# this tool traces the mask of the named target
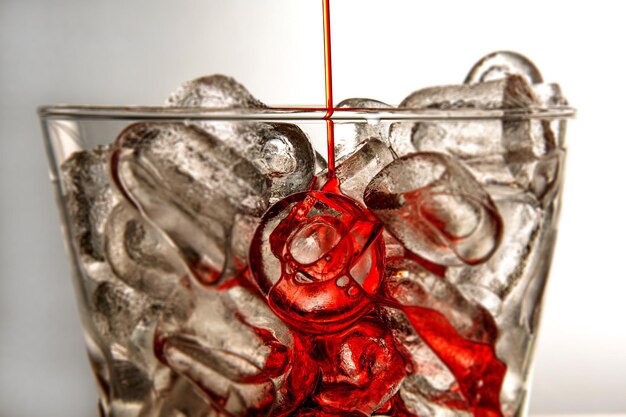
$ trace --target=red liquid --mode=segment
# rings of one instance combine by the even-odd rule
[[[273,312],[289,326],[294,342],[292,347],[283,346],[267,329],[255,329],[255,333],[272,352],[257,377],[260,383],[269,383],[270,379],[284,376],[285,383],[255,407],[239,412],[238,416],[266,415],[269,411],[276,416],[357,416],[370,415],[377,411],[381,414],[400,417],[415,417],[398,392],[404,378],[420,368],[382,319],[381,308],[393,308],[402,311],[415,331],[455,377],[462,399],[453,401],[444,399],[437,401],[440,406],[472,413],[478,417],[502,417],[499,396],[507,366],[496,358],[494,345],[465,339],[440,312],[427,308],[403,305],[380,293],[386,265],[382,223],[359,203],[341,194],[335,171],[331,45],[329,0],[322,0],[324,21],[326,112],[328,159],[327,182],[321,190],[291,195],[275,204],[265,215],[251,243],[248,272],[218,289],[224,291],[239,285],[265,299]],[[446,268],[412,255],[406,255],[443,279]],[[157,352],[161,358],[168,341],[157,339]],[[223,411],[223,399],[213,398],[214,406]],[[282,401],[272,406],[279,395]],[[242,381],[253,385],[256,380]]]

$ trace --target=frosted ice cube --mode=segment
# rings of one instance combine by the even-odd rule
[[[236,108],[263,108],[267,106],[252,96],[248,90],[241,84],[231,77],[220,74],[211,75],[200,77],[184,83],[171,94],[167,100],[167,104],[171,106],[184,107]]]
[[[518,75],[524,77],[529,83],[534,84],[543,83],[543,78],[539,70],[533,62],[523,55],[516,52],[508,51],[497,51],[487,55],[479,60],[472,68],[469,72],[465,80],[466,84],[484,82],[504,78],[509,75]]]
[[[293,124],[234,121],[203,121],[194,123],[217,138],[225,145],[253,164],[263,174],[269,177],[272,203],[297,191],[305,191],[310,185],[315,169],[315,157],[313,149],[307,136],[299,127]],[[247,89],[232,78],[221,75],[213,75],[195,79],[184,84],[171,95],[167,102],[169,106],[192,107],[257,109],[267,107],[250,94]]]
[[[245,265],[245,260],[232,259],[230,235],[237,214],[260,216],[267,207],[269,198],[268,181],[252,164],[218,139],[197,127],[171,123],[139,123],[130,126],[121,133],[116,142],[112,162],[112,171],[116,182],[127,199],[141,211],[143,215],[168,236],[177,248],[194,276],[203,284],[210,285],[234,275],[237,271],[237,265]]]
[[[61,173],[64,196],[68,213],[69,231],[72,237],[72,242],[86,267],[95,262],[101,262],[105,261],[104,236],[106,222],[114,206],[118,203],[119,199],[115,191],[111,186],[109,176],[109,161],[111,146],[102,146],[93,150],[76,152],[69,157],[62,165]]]
[[[473,120],[461,120],[411,123],[405,122],[395,123],[391,128],[391,141],[395,152],[401,155],[417,151],[444,152],[457,158],[467,165],[479,181],[486,185],[496,185],[524,189],[535,193],[533,182],[536,172],[545,168],[544,158],[551,159],[547,155],[558,147],[558,135],[554,131],[562,127],[557,123],[504,116],[502,119]],[[543,101],[557,94],[554,88],[545,88],[540,99],[534,89],[519,76],[514,75],[504,78],[477,84],[428,88],[414,93],[403,102],[402,106],[425,108],[527,109],[543,105]]]

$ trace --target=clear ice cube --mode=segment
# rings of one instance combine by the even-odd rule
[[[294,339],[284,323],[274,315],[267,305],[259,296],[239,286],[223,291],[211,291],[203,290],[190,292],[187,306],[188,314],[181,319],[180,314],[166,314],[160,323],[157,332],[157,356],[178,374],[188,379],[216,406],[230,415],[245,415],[252,410],[266,413],[271,410],[285,412],[291,410],[301,403],[312,388],[316,373],[308,357],[302,363],[301,356],[292,354],[292,349],[301,349],[298,340]]]
[[[112,270],[123,282],[140,291],[158,299],[164,299],[168,297],[180,280],[186,273],[185,267],[169,242],[149,223],[144,220],[134,208],[124,202],[117,205],[110,214],[106,227],[105,240],[106,259]]]
[[[390,123],[386,121],[382,121],[372,117],[365,122],[361,122],[347,121],[348,122],[337,121],[334,123],[335,135],[335,156],[336,160],[347,158],[360,148],[367,141],[371,139],[377,140],[389,146],[389,129]],[[342,101],[336,105],[336,108],[341,109],[357,108],[362,109],[383,109],[391,108],[392,106],[377,100],[366,98],[350,98]]]
[[[401,157],[388,165],[374,177],[367,187],[364,197],[365,204],[385,225],[386,229],[410,251],[432,262],[443,265],[476,264],[486,261],[497,248],[501,236],[502,222],[497,210],[487,193],[467,169],[450,156],[438,153],[417,153]]]
[[[551,153],[558,147],[557,138],[561,136],[554,130],[562,128],[557,124],[545,121],[505,117],[501,119],[473,120],[457,120],[441,122],[421,122],[415,123],[399,122],[392,125],[390,134],[393,150],[400,155],[427,151],[444,152],[457,158],[469,167],[478,180],[485,185],[503,186],[523,189],[535,192],[533,181],[537,173],[546,170],[546,160],[553,160]],[[537,88],[528,84],[520,75],[510,75],[503,78],[477,84],[435,87],[417,91],[407,98],[400,106],[417,108],[514,109],[528,109],[534,106],[544,106],[561,97],[557,86]]]
[[[479,342],[491,344],[495,343],[497,332],[495,322],[487,310],[474,300],[469,301],[453,284],[432,272],[417,262],[409,259],[396,259],[386,265],[384,286],[383,290],[387,297],[405,306],[418,306],[438,311],[443,315],[464,338]]]
[[[340,183],[341,191],[346,195],[362,203],[363,203],[363,195],[367,185],[375,175],[387,165],[393,161],[393,155],[390,149],[382,142],[376,139],[370,139],[362,143],[360,147],[349,156],[337,162],[335,174]],[[326,172],[322,172],[317,178],[315,188],[320,189],[326,181]]]

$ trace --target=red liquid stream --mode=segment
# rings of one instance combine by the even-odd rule
[[[327,183],[324,188],[325,190],[339,192],[339,184],[335,175],[334,129],[334,123],[331,118],[334,112],[333,94],[332,71],[331,31],[330,20],[330,9],[329,0],[322,0],[323,10],[324,49],[324,57],[325,89],[326,101],[325,105],[326,113],[324,117],[327,129],[327,150],[328,162]]]

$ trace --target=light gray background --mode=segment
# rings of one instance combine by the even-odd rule
[[[260,99],[271,104],[323,104],[321,16],[320,0],[109,1],[59,0],[0,0],[0,417],[95,417],[95,392],[84,351],[78,320],[35,108],[43,103],[158,104],[183,80],[215,72],[233,75]],[[336,99],[363,95],[396,104],[413,90],[428,85],[461,82],[472,63],[487,52],[500,49],[518,50],[533,58],[549,81],[559,81],[571,102],[580,110],[578,119],[570,124],[567,181],[560,236],[543,321],[531,407],[533,413],[595,413],[626,412],[626,316],[624,258],[624,192],[626,139],[624,132],[624,52],[620,42],[626,39],[619,2],[542,2],[460,1],[332,0]]]

